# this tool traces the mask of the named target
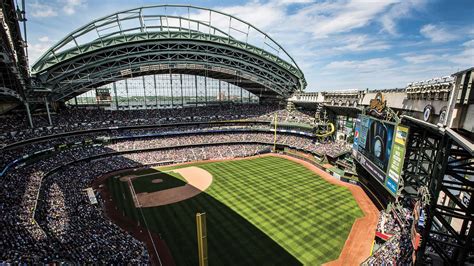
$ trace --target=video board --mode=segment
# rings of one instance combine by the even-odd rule
[[[408,128],[404,126],[389,122],[380,120],[366,115],[360,115],[356,122],[354,138],[353,153],[354,158],[390,192],[394,195],[397,191],[400,178],[403,168],[406,146],[406,141],[408,134]]]
[[[97,88],[96,91],[96,99],[97,103],[111,102],[111,98],[110,89],[106,88]]]

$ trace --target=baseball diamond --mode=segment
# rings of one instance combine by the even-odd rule
[[[135,177],[130,180],[137,195],[163,190],[172,190],[186,185],[182,178],[174,173],[182,169],[196,168],[198,176],[207,172],[212,175],[212,184],[203,192],[178,202],[155,207],[142,208],[143,217],[135,206],[130,188],[123,178],[112,177],[107,180],[107,185],[113,196],[114,201],[125,214],[140,224],[147,223],[150,230],[161,235],[168,246],[177,265],[197,265],[196,238],[194,216],[196,212],[206,212],[208,216],[209,262],[213,265],[273,265],[277,264],[290,265],[316,265],[336,260],[339,256],[355,220],[364,215],[348,189],[330,183],[318,175],[299,164],[283,158],[269,157],[227,161],[195,163],[190,165],[165,167],[132,172]],[[164,180],[156,185],[151,181],[157,178]],[[130,173],[122,173],[123,177]],[[170,189],[167,183],[174,187]]]
[[[127,0],[0,0],[0,265],[146,265],[159,266],[296,265],[323,266],[356,265],[474,265],[474,207],[474,88],[472,5],[468,0],[448,1],[299,0],[189,1],[185,4]]]

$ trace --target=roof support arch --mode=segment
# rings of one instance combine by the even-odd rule
[[[49,99],[56,101],[65,101],[75,94],[74,90],[83,90],[89,88],[131,75],[135,76],[150,72],[141,68],[154,68],[154,73],[160,73],[162,67],[171,72],[193,71],[199,75],[205,75],[210,72],[217,77],[221,75],[232,76],[237,80],[245,80],[249,87],[265,89],[276,97],[287,97],[294,92],[303,90],[306,85],[304,75],[290,55],[269,36],[249,23],[227,14],[206,8],[183,5],[156,5],[122,11],[93,21],[87,25],[76,30],[52,47],[33,65],[32,72],[37,81],[53,91]]]

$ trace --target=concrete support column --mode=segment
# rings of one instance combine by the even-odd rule
[[[184,106],[184,102],[183,87],[183,78],[181,73],[180,76],[180,83],[181,99],[181,105]]]
[[[53,125],[52,122],[51,116],[49,108],[49,104],[47,98],[43,99],[45,100],[45,104],[48,117],[49,125],[51,126]]]
[[[119,97],[117,93],[116,82],[113,82],[113,86],[115,99],[116,109],[117,110],[119,109],[119,105],[118,98]]]
[[[125,79],[125,83],[126,93],[127,101],[128,109],[131,110],[130,101],[129,95],[128,84],[128,79]]]
[[[35,128],[34,127],[32,119],[30,110],[29,105],[28,103],[25,103],[25,105],[27,113],[29,124],[31,128]]]
[[[175,106],[174,105],[174,97],[173,88],[173,84],[172,73],[170,73],[170,84],[171,100],[171,107]]]
[[[195,75],[195,90],[196,104],[197,107],[198,103],[198,89],[197,85],[198,81],[197,79],[197,75]]]
[[[208,101],[207,90],[207,76],[205,76],[204,78],[204,82],[205,92],[204,90],[205,94],[205,98],[206,106]]]
[[[452,127],[453,125],[453,119],[454,111],[458,97],[459,91],[459,86],[456,85],[460,83],[460,80],[458,80],[462,77],[456,76],[455,76],[453,82],[451,86],[450,97],[449,99],[447,111],[443,125],[448,127]]]
[[[147,105],[146,94],[146,89],[145,80],[145,76],[142,76],[142,82],[144,94],[144,101],[145,109],[147,109]]]
[[[221,86],[221,80],[217,81],[219,82],[219,88],[218,86],[219,92],[218,100],[221,101],[222,101]]]
[[[156,107],[158,110],[159,106],[158,101],[157,84],[156,79],[156,75],[153,75],[154,81],[154,85],[155,97],[155,101]]]

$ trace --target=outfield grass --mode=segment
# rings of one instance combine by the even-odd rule
[[[355,219],[363,215],[348,189],[331,184],[297,163],[277,157],[265,157],[255,159],[195,164],[213,174],[213,182],[206,192],[185,201],[164,206],[143,209],[143,213],[151,230],[161,234],[169,246],[177,265],[198,265],[195,220],[195,212],[207,212],[209,259],[209,265],[318,265],[338,258]],[[136,220],[142,220],[138,212],[134,207],[127,184],[116,178],[110,178],[107,183],[117,205],[128,216]],[[137,182],[138,179],[133,182],[134,188],[140,191],[153,191],[149,182]],[[151,172],[133,172],[137,175]],[[156,178],[164,175],[158,171]],[[168,167],[160,170],[172,169]]]

